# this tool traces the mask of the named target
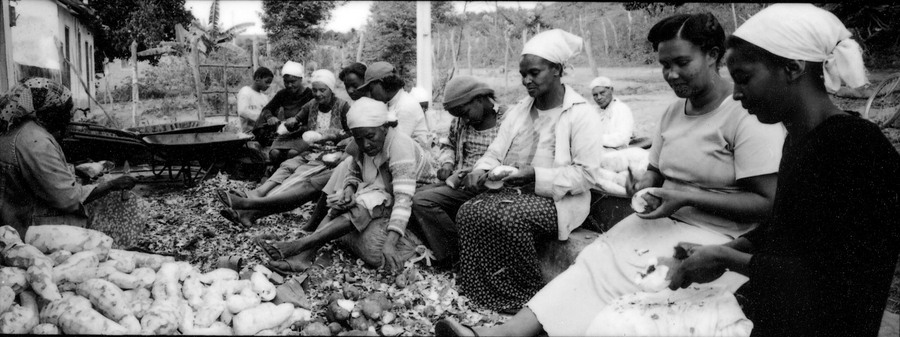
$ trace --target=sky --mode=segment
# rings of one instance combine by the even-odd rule
[[[225,29],[239,23],[251,22],[256,24],[247,29],[244,34],[263,34],[262,24],[259,16],[262,12],[262,1],[240,0],[220,0],[220,19]],[[355,28],[357,29],[364,25],[369,15],[369,11],[372,1],[349,1],[334,10],[331,20],[325,25],[325,29],[341,32],[347,32]],[[539,2],[511,1],[473,1],[465,5],[466,12],[474,12],[493,11],[496,5],[514,8],[518,7],[530,9],[535,7]],[[208,23],[209,10],[213,0],[187,0],[185,6],[204,24]],[[462,12],[465,2],[456,0],[453,4],[457,14]]]

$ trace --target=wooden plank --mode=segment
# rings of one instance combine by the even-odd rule
[[[217,67],[236,68],[252,68],[252,65],[236,65],[216,64],[201,64],[200,67]]]

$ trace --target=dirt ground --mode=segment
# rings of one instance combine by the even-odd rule
[[[600,74],[611,78],[615,88],[615,96],[629,105],[633,112],[635,120],[635,136],[640,137],[650,136],[656,129],[658,121],[666,107],[677,98],[664,81],[659,67],[602,68]],[[525,95],[517,72],[510,72],[505,79],[503,74],[495,70],[476,69],[472,74],[483,79],[497,91],[498,100],[503,104],[512,104]],[[137,120],[140,125],[168,123],[176,121],[197,120],[197,114],[193,110],[177,108],[166,115],[158,112],[165,103],[160,100],[151,100],[139,103]],[[585,97],[590,100],[590,92],[587,85],[593,77],[589,70],[582,68],[568,71],[564,81]],[[886,312],[880,336],[897,336],[900,331],[900,319],[897,314],[900,309],[900,303],[893,301],[888,306],[894,313]],[[427,116],[432,130],[439,135],[445,134],[452,117],[443,110],[431,110]],[[104,104],[104,109],[125,123],[124,127],[132,126],[131,103],[119,103],[114,105]],[[836,103],[843,109],[863,112],[866,99],[853,99],[835,98]],[[875,84],[897,70],[870,71],[870,80]],[[890,129],[885,132],[900,152],[900,130]],[[894,298],[900,298],[900,267],[891,290]],[[182,106],[189,105],[193,98],[188,95],[173,100]],[[887,111],[874,111],[870,117],[877,120],[887,118]],[[348,98],[340,82],[336,94],[344,99]],[[102,114],[98,109],[94,109],[89,117],[97,118]],[[225,117],[208,117],[212,121],[224,121]],[[145,190],[145,193],[161,195],[151,190]],[[463,69],[460,74],[469,75],[468,71]],[[418,332],[428,331],[426,327],[422,327]],[[722,73],[727,79],[728,73],[723,69]],[[308,212],[308,208],[304,207],[300,213]],[[232,122],[237,118],[233,116],[228,119]],[[440,104],[435,104],[435,108],[440,108]],[[141,113],[148,110],[154,113]],[[207,210],[206,214],[210,215],[211,210]]]

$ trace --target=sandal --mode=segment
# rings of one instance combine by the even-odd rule
[[[253,241],[259,246],[262,251],[271,261],[275,261],[284,260],[286,258],[282,252],[266,241],[272,236],[268,235],[261,235],[254,238]]]
[[[268,268],[273,271],[286,277],[293,274],[302,272],[308,269],[311,266],[305,266],[299,261],[293,258],[300,256],[296,255],[283,260],[271,261],[265,265]],[[283,263],[287,264],[287,268],[276,267],[273,263]]]
[[[227,208],[220,210],[219,214],[227,220],[241,228],[249,228],[240,221],[240,215],[234,210],[230,208]]]
[[[218,190],[215,192],[218,200],[228,209],[233,209],[230,194],[227,192],[222,190]]]
[[[437,322],[434,327],[435,337],[448,336],[479,336],[477,332],[471,327],[467,325],[462,324],[452,319],[446,318]]]

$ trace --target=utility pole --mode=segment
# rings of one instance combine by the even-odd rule
[[[431,3],[428,1],[417,1],[417,18],[416,22],[417,36],[417,54],[416,85],[424,89],[428,93],[428,97],[433,97],[432,88],[432,58],[431,23]]]

